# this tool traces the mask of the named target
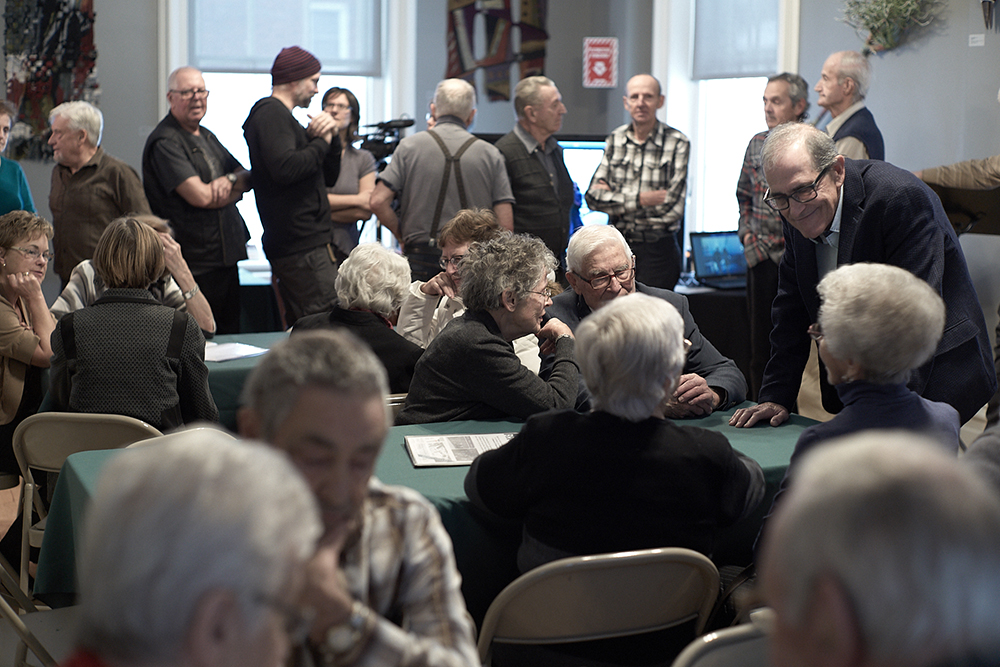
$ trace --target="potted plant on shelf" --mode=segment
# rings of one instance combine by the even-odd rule
[[[854,28],[865,40],[865,45],[861,52],[868,56],[873,52],[890,50],[898,46],[904,39],[909,30],[917,26],[925,27],[933,21],[939,0],[845,0],[843,21]]]

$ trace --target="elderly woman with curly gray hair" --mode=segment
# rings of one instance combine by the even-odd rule
[[[292,333],[315,329],[343,328],[353,333],[368,344],[387,370],[391,393],[404,393],[408,391],[417,361],[423,353],[423,349],[394,330],[402,302],[410,284],[410,267],[404,258],[375,242],[356,246],[341,265],[335,282],[338,304],[331,311],[303,317],[293,326]]]
[[[430,344],[417,365],[405,406],[397,418],[397,424],[506,418],[525,419],[531,415],[548,409],[573,407],[577,393],[579,373],[574,357],[574,337],[570,328],[556,318],[545,321],[545,309],[551,304],[548,277],[557,264],[554,256],[539,239],[528,235],[503,234],[496,238],[471,245],[460,265],[462,280],[459,293],[467,309],[463,315],[452,320]],[[542,342],[541,351],[554,354],[554,368],[548,380],[543,380],[522,365],[514,352],[512,340],[534,333]]]

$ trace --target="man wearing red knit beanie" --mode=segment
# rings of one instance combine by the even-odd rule
[[[256,102],[242,128],[249,148],[255,198],[263,229],[263,246],[284,305],[286,324],[291,325],[302,316],[330,310],[336,299],[334,284],[337,272],[337,264],[332,251],[333,231],[326,190],[336,182],[339,173],[341,149],[336,121],[328,113],[321,111],[310,117],[309,125],[304,129],[291,113],[296,106],[306,108],[317,91],[321,65],[316,56],[297,46],[283,48],[272,64],[272,94]]]

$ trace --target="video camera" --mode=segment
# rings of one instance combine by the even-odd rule
[[[401,140],[400,131],[405,128],[413,126],[415,121],[409,118],[402,118],[373,124],[365,125],[366,128],[376,128],[375,131],[361,136],[362,141],[361,148],[370,151],[376,160],[378,172],[382,171],[387,165],[387,158],[392,154]]]

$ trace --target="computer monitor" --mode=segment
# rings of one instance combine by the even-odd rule
[[[563,150],[563,159],[571,178],[576,184],[582,195],[585,194],[590,182],[600,163],[603,156],[605,145],[604,137],[592,136],[588,137],[557,137],[559,143]],[[581,204],[580,211],[582,225],[601,224],[608,224],[608,214],[591,210],[584,199]]]

